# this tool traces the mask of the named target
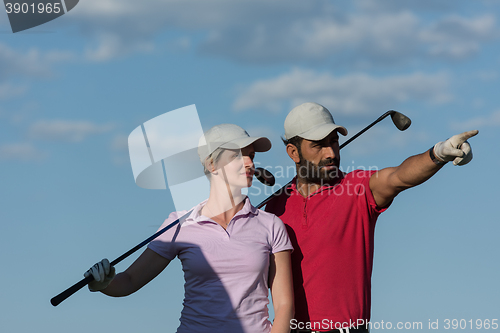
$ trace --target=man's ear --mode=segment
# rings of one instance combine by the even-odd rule
[[[298,148],[294,145],[290,143],[288,145],[287,143],[286,149],[287,153],[292,160],[297,164],[301,161],[300,160]]]

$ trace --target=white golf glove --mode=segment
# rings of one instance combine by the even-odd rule
[[[437,143],[434,147],[434,155],[439,159],[446,162],[453,161],[453,165],[464,165],[470,162],[473,156],[470,144],[466,141],[470,138],[478,134],[478,130],[471,130],[473,131],[464,132],[460,134],[455,135],[443,142]]]
[[[84,273],[84,277],[87,277],[91,275],[94,277],[94,280],[88,284],[89,290],[92,291],[99,291],[104,289],[108,286],[115,276],[115,268],[109,264],[108,259],[104,259],[97,263],[88,270],[88,271]]]

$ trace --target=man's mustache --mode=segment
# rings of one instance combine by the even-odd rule
[[[321,160],[317,165],[318,167],[331,166],[333,165],[338,166],[339,164],[339,159],[337,158],[328,158],[324,160]]]

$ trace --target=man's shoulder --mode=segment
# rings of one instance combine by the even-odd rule
[[[376,172],[379,170],[369,169],[368,170],[362,169],[356,169],[348,173],[344,173],[344,176],[340,183],[355,180],[360,180],[364,179],[369,178]]]
[[[282,215],[283,211],[283,207],[285,206],[287,201],[290,197],[293,191],[292,185],[287,185],[282,187],[279,191],[275,193],[265,206],[265,211],[273,214],[278,216]]]

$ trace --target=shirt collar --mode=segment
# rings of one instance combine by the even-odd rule
[[[185,219],[185,224],[190,224],[198,222],[198,223],[203,222],[213,222],[206,219],[208,218],[200,213],[202,209],[208,200],[208,198],[202,202],[194,207],[193,208],[191,214]],[[245,197],[244,201],[244,205],[242,209],[236,213],[233,219],[238,216],[242,216],[250,214],[253,215],[258,215],[258,209],[252,205],[249,198]]]

